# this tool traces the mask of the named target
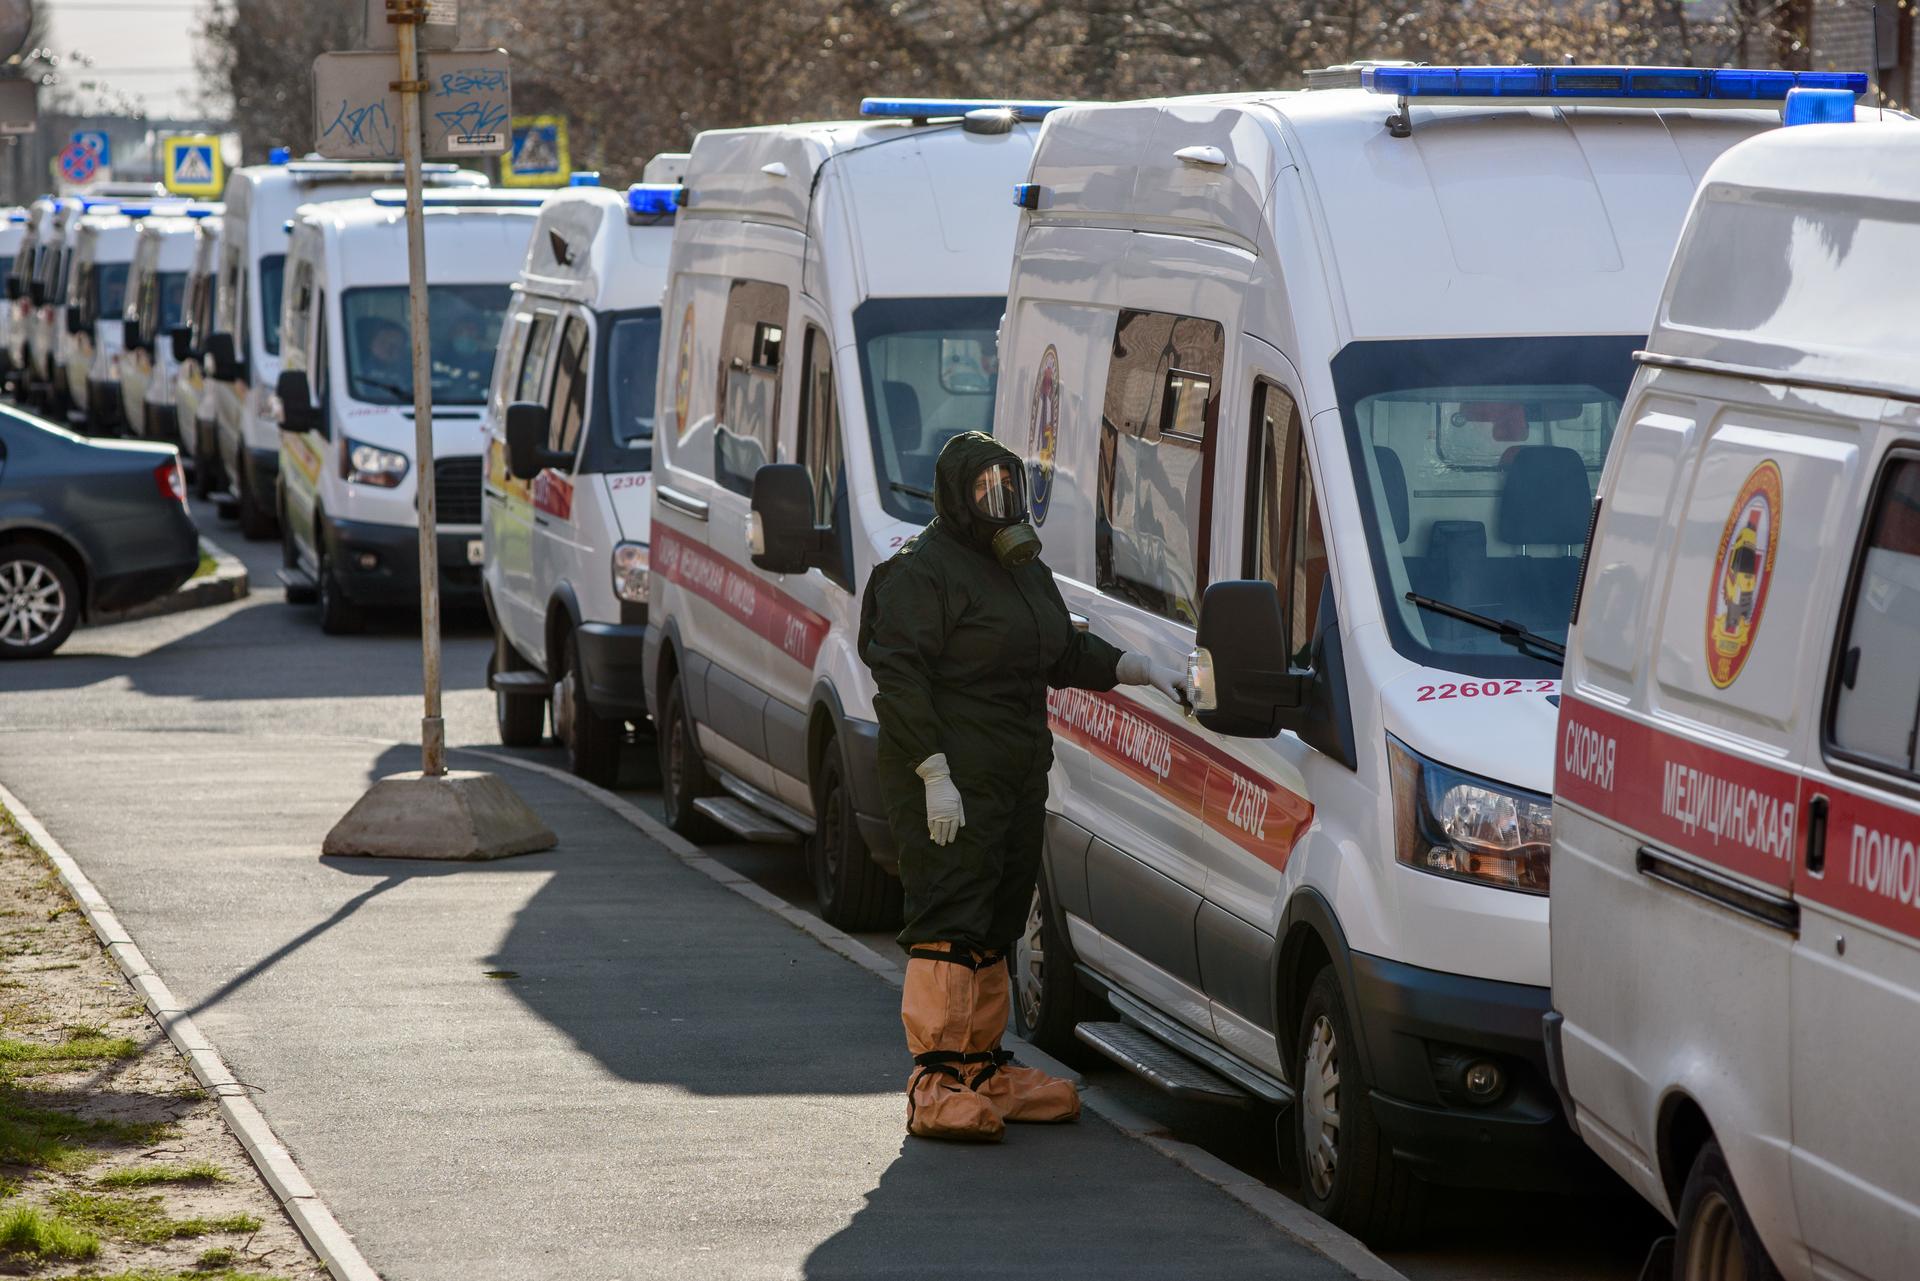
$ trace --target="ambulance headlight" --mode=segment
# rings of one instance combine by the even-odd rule
[[[615,546],[612,553],[612,574],[614,591],[619,600],[646,605],[649,598],[649,551],[647,545],[623,541]]]
[[[1548,894],[1551,835],[1551,799],[1457,771],[1417,754],[1389,735],[1388,744],[1396,826],[1396,857],[1400,862],[1423,872],[1531,894]]]
[[[386,488],[395,488],[401,483],[409,468],[409,461],[405,454],[342,437],[341,449],[341,473],[344,478],[354,483]]]

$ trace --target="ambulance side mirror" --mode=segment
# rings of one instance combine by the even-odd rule
[[[10,301],[18,300],[21,296],[21,282],[16,278],[9,276],[5,282],[5,297]]]
[[[544,469],[572,471],[573,459],[570,454],[548,448],[549,414],[547,406],[536,402],[513,402],[506,407],[505,432],[509,470],[515,479],[531,481]]]
[[[237,357],[233,335],[229,333],[217,332],[208,336],[205,351],[211,377],[219,381],[238,381],[242,374]]]
[[[839,545],[833,528],[814,524],[815,498],[811,478],[804,466],[792,463],[765,464],[757,469],[752,489],[748,541],[751,561],[760,569],[782,574],[803,573],[815,567],[831,573],[841,572]]]
[[[77,336],[87,331],[87,324],[80,308],[76,306],[69,306],[65,311],[65,324],[68,334]]]
[[[1312,674],[1290,667],[1285,620],[1276,586],[1261,579],[1217,582],[1207,589],[1202,600],[1195,649],[1189,658],[1189,677],[1195,691],[1194,705],[1200,724],[1214,732],[1236,737],[1271,738],[1286,728],[1305,701]]]
[[[191,328],[183,325],[174,327],[170,332],[171,353],[175,362],[184,362],[193,356],[191,341]]]

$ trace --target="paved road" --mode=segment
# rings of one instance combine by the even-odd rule
[[[257,593],[248,601],[187,615],[80,633],[55,662],[0,671],[9,729],[114,729],[235,731],[297,741],[301,735],[370,737],[390,742],[414,741],[418,717],[418,644],[408,620],[394,619],[370,636],[334,640],[320,636],[310,608],[284,606],[272,575],[279,553],[272,545],[244,545],[231,525],[220,525],[206,508],[195,509],[205,528],[248,563]],[[1387,1257],[1416,1281],[1494,1281],[1501,1278],[1553,1278],[1559,1281],[1624,1281],[1633,1277],[1660,1222],[1629,1196],[1568,1199],[1532,1196],[1439,1196],[1424,1246]],[[1173,1101],[1091,1055],[1073,1065],[1177,1137],[1202,1147],[1283,1191],[1293,1192],[1293,1180],[1274,1158],[1272,1115],[1217,1110]],[[446,641],[448,741],[492,745],[491,701],[481,683],[489,643],[483,619],[454,619]],[[333,747],[315,754],[313,786],[284,799],[284,821],[316,824],[337,814],[351,791],[344,779],[364,779],[367,771],[414,767],[408,751],[388,750],[361,768]],[[536,1022],[494,1021],[489,1033],[474,1040],[475,1071],[494,1057],[487,1046],[552,1041],[558,1031],[619,1079],[618,1053],[596,1051],[580,1036],[589,1019],[550,1010]],[[715,846],[708,852],[799,906],[810,907],[810,890],[791,847]],[[379,877],[355,894],[311,892],[334,910],[369,920],[395,910],[394,903],[361,902],[399,887],[408,894],[438,893],[442,882],[388,886]],[[841,1012],[846,1035],[895,1070],[892,1016],[863,1008]],[[88,740],[95,767],[158,788],[167,771]],[[459,955],[464,979],[478,961],[523,972],[520,980],[503,980],[518,995],[556,981],[553,975],[529,985],[523,968],[502,942],[484,957],[471,946]],[[546,879],[539,858],[516,861],[509,870],[445,882],[462,886],[496,880],[515,886]],[[888,1147],[888,1176],[869,1195],[911,1188],[915,1150]],[[208,777],[184,810],[197,815],[220,814],[232,786]],[[198,739],[157,734],[146,742],[164,759],[176,752],[206,760]],[[563,936],[578,923],[570,913],[536,913],[523,904],[513,934],[524,948],[529,917],[545,916]],[[183,902],[157,915],[154,926],[194,933],[202,928]],[[655,814],[658,799],[642,785],[646,771],[635,769],[621,791]],[[622,942],[593,935],[613,955],[634,944],[631,923],[606,921]],[[221,955],[264,956],[269,937],[248,935],[247,946],[224,947]],[[320,876],[309,860],[315,835],[291,864],[304,878]],[[245,977],[212,965],[202,979],[213,987]],[[573,815],[581,806],[557,795],[541,811]],[[862,1222],[889,1217],[890,1195],[867,1207]],[[571,882],[566,897],[591,902],[591,880]],[[325,958],[355,931],[328,927],[339,938],[310,954]],[[301,1121],[301,1136],[311,1135],[330,1109]],[[588,1240],[620,1240],[603,1219]],[[265,973],[253,987],[255,1000],[273,1000]],[[526,752],[529,758],[558,765],[557,749]],[[23,751],[0,744],[0,762],[19,762]],[[523,891],[527,904],[547,902],[548,889]],[[485,1167],[483,1155],[462,1152],[457,1163]],[[869,1084],[877,1096],[894,1088],[891,1076]],[[525,784],[528,795],[547,796],[551,783]],[[221,996],[223,1006],[245,1005],[242,991]],[[356,1208],[343,1202],[335,1208],[354,1227]],[[794,1167],[812,1171],[817,1155],[810,1150]],[[217,1040],[227,1044],[218,1021],[202,1016]],[[886,935],[863,939],[880,950],[891,946]],[[606,960],[587,945],[586,967]],[[0,774],[12,784],[15,763],[5,763]],[[424,925],[439,931],[435,906]],[[820,1275],[841,1274],[839,1258]],[[819,1043],[825,1053],[840,1043],[830,1038]],[[286,1135],[304,1156],[304,1139]],[[533,1180],[547,1187],[551,1168]],[[110,880],[102,879],[109,896],[119,899]]]

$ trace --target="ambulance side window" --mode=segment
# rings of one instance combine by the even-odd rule
[[[542,398],[546,361],[552,330],[557,319],[556,312],[542,311],[535,314],[526,339],[511,400],[522,402],[540,402]]]
[[[1223,327],[1212,321],[1154,312],[1121,311],[1117,324],[1102,412],[1096,531],[1096,585],[1118,599],[1187,624],[1197,623],[1199,591],[1207,580],[1213,449],[1224,347]]]
[[[1845,644],[1839,655],[1828,740],[1838,751],[1873,766],[1912,775],[1920,774],[1920,761],[1916,761],[1916,734],[1920,721],[1920,615],[1920,454],[1896,455],[1883,473],[1865,523],[1866,537],[1844,623]]]
[[[731,281],[720,343],[716,396],[719,414],[714,433],[714,477],[722,486],[739,494],[749,494],[758,467],[774,459],[789,292],[785,286],[753,280]]]
[[[576,453],[585,414],[586,394],[589,383],[588,329],[585,321],[577,316],[570,316],[562,333],[555,362],[555,375],[550,399],[549,448],[571,456]]]
[[[816,524],[825,525],[833,523],[836,502],[844,477],[844,462],[829,342],[817,326],[808,325],[805,336],[802,400],[799,416],[798,451],[814,485]]]
[[[310,393],[318,414],[319,433],[324,436],[330,434],[330,381],[328,368],[327,315],[324,299],[324,289],[316,292],[313,305],[313,339],[310,381]]]
[[[1288,627],[1288,644],[1295,666],[1306,667],[1306,653],[1312,639],[1328,564],[1320,517],[1305,450],[1305,433],[1297,402],[1287,390],[1264,379],[1255,386],[1250,444],[1252,477],[1243,570],[1245,577],[1263,579],[1277,586]]]

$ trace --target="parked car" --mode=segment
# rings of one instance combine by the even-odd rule
[[[574,773],[608,784],[617,774],[629,724],[646,733],[644,641],[648,608],[651,481],[662,296],[674,224],[673,212],[642,212],[649,188],[619,193],[582,184],[552,195],[541,208],[501,339],[487,411],[487,469],[483,481],[484,595],[496,638],[489,672],[501,741],[517,747],[540,741],[548,707]],[[644,175],[656,182],[685,156],[656,156]]]
[[[1070,107],[1047,118],[1027,181],[1003,330],[995,435],[1028,461],[1037,527],[1067,607],[1120,648],[1193,669],[1197,717],[1147,686],[1050,697],[1056,751],[1043,884],[1016,958],[1019,1025],[1045,1043],[1083,1040],[1150,1078],[1184,1055],[1207,1090],[1291,1105],[1280,1133],[1310,1209],[1371,1240],[1415,1231],[1426,1186],[1563,1188],[1600,1174],[1559,1115],[1537,1024],[1548,1006],[1549,799],[1560,657],[1593,487],[1685,214],[1707,158],[1780,122],[1777,101],[1729,109],[1747,73],[1685,72],[1645,79],[1635,68],[1364,67],[1319,72],[1306,92]]]
[[[1861,122],[1787,129],[1731,149],[1706,171],[1601,481],[1583,591],[1576,595],[1555,761],[1550,1062],[1578,1133],[1677,1228],[1674,1277],[1905,1280],[1920,1271],[1920,1122],[1910,1104],[1920,1050],[1920,566],[1920,378],[1904,308],[1920,291],[1920,126]]]
[[[175,449],[147,442],[92,440],[12,409],[0,408],[0,658],[40,658],[59,648],[76,625],[105,611],[126,609],[173,591],[195,573],[199,559],[198,537],[186,505],[185,484]]]

